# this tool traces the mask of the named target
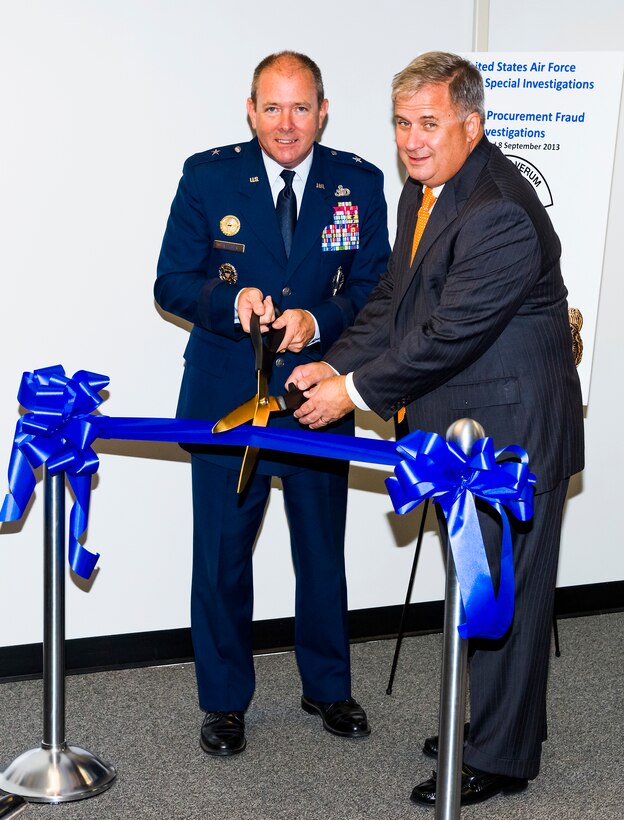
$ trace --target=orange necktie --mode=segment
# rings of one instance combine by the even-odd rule
[[[417,215],[417,220],[413,240],[411,258],[410,264],[412,264],[415,256],[418,245],[422,237],[434,203],[436,199],[432,191],[429,187],[425,187],[421,205]]]
[[[423,199],[417,215],[417,220],[414,232],[410,264],[412,264],[415,256],[418,245],[422,237],[434,203],[436,199],[430,187],[424,187]],[[400,424],[404,420],[406,413],[405,407],[401,407],[397,413],[397,419]]]

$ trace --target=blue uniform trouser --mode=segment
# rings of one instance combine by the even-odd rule
[[[200,707],[207,711],[244,711],[253,696],[255,680],[252,652],[253,580],[252,575],[252,553],[270,491],[271,476],[254,474],[243,496],[236,495],[238,474],[194,455],[192,459],[194,528],[191,621]],[[295,650],[305,696],[330,703],[351,695],[344,548],[348,465],[335,461],[317,460],[318,469],[305,469],[282,477],[283,493],[290,533],[292,557],[296,579],[295,620]]]

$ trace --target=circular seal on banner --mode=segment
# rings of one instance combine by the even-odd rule
[[[235,215],[225,215],[220,221],[220,229],[223,234],[227,236],[232,236],[237,234],[240,229],[240,221]]]
[[[230,284],[236,284],[238,277],[238,273],[235,267],[230,263],[227,262],[220,265],[219,270],[219,278],[224,282]]]
[[[549,185],[543,173],[532,163],[523,157],[511,154],[504,155],[513,162],[524,177],[528,180],[535,190],[542,204],[546,208],[553,205],[553,196]]]

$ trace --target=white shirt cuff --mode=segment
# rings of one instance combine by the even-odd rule
[[[308,342],[306,346],[309,346],[314,344],[320,342],[320,329],[317,320],[311,312],[306,310],[305,312],[309,314],[312,318],[314,322],[314,335],[312,339]]]
[[[350,399],[357,408],[361,410],[370,411],[370,408],[363,399],[355,387],[353,377],[353,372],[349,372],[345,378],[345,388]]]

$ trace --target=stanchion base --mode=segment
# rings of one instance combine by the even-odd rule
[[[9,820],[9,818],[16,818],[28,809],[28,805],[21,796],[10,794],[0,795],[0,820]]]
[[[42,747],[25,752],[13,761],[0,775],[0,790],[24,797],[28,802],[57,803],[72,801],[90,797],[100,793],[111,786],[116,776],[114,767],[103,762],[93,754],[80,748],[64,744],[60,747],[50,748]]]

